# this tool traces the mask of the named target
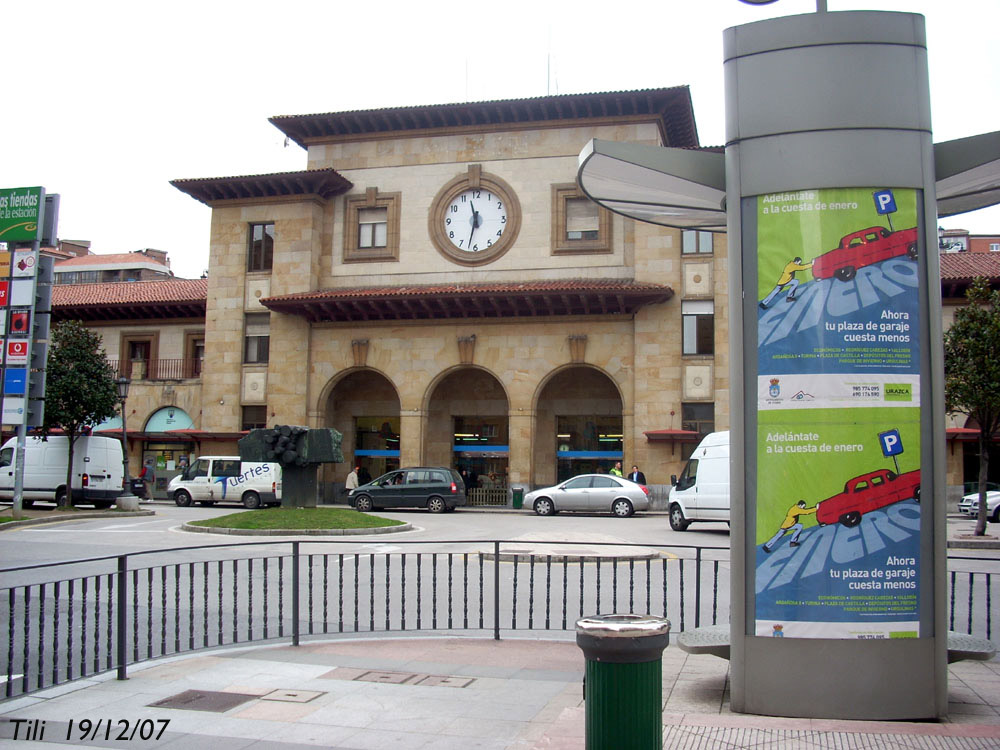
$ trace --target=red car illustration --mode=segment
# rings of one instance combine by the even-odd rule
[[[920,470],[915,470],[898,475],[888,469],[881,469],[858,476],[847,481],[843,492],[818,503],[817,520],[822,526],[838,522],[848,527],[854,527],[860,523],[864,514],[906,499],[912,498],[919,502],[920,490]]]
[[[842,238],[838,247],[815,258],[812,264],[812,273],[817,280],[835,277],[843,281],[849,281],[855,276],[857,269],[882,261],[907,254],[912,260],[917,258],[917,232],[916,227],[893,232],[884,227],[875,226],[849,234]]]

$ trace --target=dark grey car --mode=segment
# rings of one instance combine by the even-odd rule
[[[466,504],[465,484],[457,471],[443,467],[410,467],[389,472],[351,491],[347,502],[359,511],[365,512],[382,508],[425,508],[434,513],[449,511]]]

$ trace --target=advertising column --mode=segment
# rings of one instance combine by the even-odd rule
[[[918,266],[921,190],[874,187],[868,188],[802,190],[757,196],[757,481],[755,610],[752,614],[755,635],[788,638],[875,639],[920,638],[921,421]]]

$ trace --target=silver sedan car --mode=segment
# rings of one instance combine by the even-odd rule
[[[554,486],[535,490],[526,494],[524,499],[525,507],[532,508],[539,516],[547,516],[563,510],[599,513],[609,512],[618,517],[629,517],[636,511],[646,511],[649,506],[649,493],[646,487],[617,476],[602,474],[585,474],[574,477]]]

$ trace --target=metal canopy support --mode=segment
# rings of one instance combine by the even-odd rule
[[[1000,203],[1000,130],[934,145],[934,152],[938,213],[939,217],[946,217],[984,208]]]
[[[607,141],[594,139],[585,146],[579,157],[578,180],[584,193],[592,200],[616,213],[645,222],[685,229],[697,229],[722,232],[726,230],[725,194],[725,157],[722,153]],[[948,217],[1000,204],[1000,131],[934,144],[938,217]]]
[[[579,156],[578,180],[581,188],[588,197],[613,212],[650,223],[687,229],[699,229],[721,232],[726,229],[725,194],[725,158],[723,153],[607,141],[594,139],[587,144]]]

